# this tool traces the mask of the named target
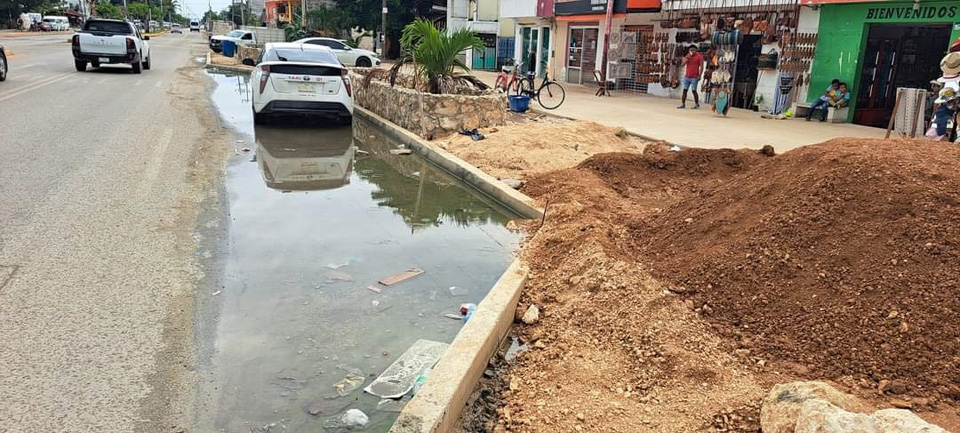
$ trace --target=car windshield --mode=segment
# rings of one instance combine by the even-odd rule
[[[242,36],[244,32],[239,30],[235,30],[230,32],[225,35],[231,37],[235,37],[237,38]]]
[[[85,26],[85,30],[121,34],[134,34],[128,24],[122,22],[100,21],[88,21]]]
[[[339,61],[329,52],[318,50],[307,50],[286,48],[284,49],[277,49],[270,52],[267,57],[267,61],[307,62],[314,63],[318,63],[339,64]]]

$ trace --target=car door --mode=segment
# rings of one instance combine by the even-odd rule
[[[248,33],[244,33],[241,37],[241,45],[251,45],[254,43],[253,38],[253,33],[251,32],[246,32]]]
[[[358,57],[355,51],[354,51],[344,44],[338,41],[332,40],[328,40],[328,45],[341,62],[342,63],[347,66],[354,66]]]

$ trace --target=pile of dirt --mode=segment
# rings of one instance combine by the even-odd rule
[[[960,229],[960,148],[918,141],[836,140],[775,156],[754,151],[684,149],[676,153],[660,143],[647,146],[643,153],[598,154],[571,168],[529,177],[523,191],[548,207],[545,222],[530,222],[523,257],[531,271],[518,312],[536,304],[541,310],[540,323],[518,328],[519,337],[532,344],[500,378],[496,429],[526,432],[579,431],[756,431],[759,400],[774,383],[811,379],[832,380],[841,388],[872,400],[878,407],[911,407],[924,417],[952,429],[957,424],[956,407],[960,382],[960,316],[960,268],[956,268]]]
[[[438,145],[486,172],[500,178],[523,179],[528,176],[576,166],[580,162],[595,154],[613,152],[641,152],[647,142],[636,137],[628,135],[624,130],[607,127],[593,122],[575,121],[549,116],[518,116],[506,125],[482,130],[485,140],[474,141],[467,135],[454,135],[438,141]]]
[[[783,362],[800,375],[831,379],[851,376],[863,386],[915,397],[916,401],[960,399],[960,264],[960,147],[930,142],[838,139],[768,159],[708,185],[650,217],[630,221],[628,251],[646,259],[659,281],[667,282],[715,324],[718,331],[754,359]],[[625,170],[604,177],[612,184],[620,183]],[[684,178],[699,177],[700,173],[681,168]],[[644,179],[632,182],[643,189]]]

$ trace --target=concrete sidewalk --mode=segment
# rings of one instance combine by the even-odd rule
[[[758,149],[765,145],[771,145],[780,153],[803,145],[819,143],[837,137],[883,138],[885,131],[881,129],[850,124],[832,124],[815,121],[807,122],[802,119],[776,120],[760,118],[760,113],[739,109],[731,109],[726,117],[711,112],[708,104],[703,104],[701,109],[692,111],[692,95],[688,101],[688,110],[677,110],[678,100],[639,94],[635,95],[619,93],[609,97],[594,97],[596,87],[561,83],[566,91],[566,99],[562,106],[549,112],[561,116],[592,121],[611,127],[623,127],[632,133],[685,146],[708,148],[737,148],[746,147]],[[491,85],[496,81],[496,72],[474,71],[475,75]],[[530,107],[540,108],[535,101]]]

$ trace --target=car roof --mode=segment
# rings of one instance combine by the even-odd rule
[[[326,51],[332,54],[333,52],[329,47],[317,45],[300,43],[294,42],[284,42],[282,43],[267,43],[265,46],[266,49],[299,49],[303,50]]]
[[[96,18],[92,18],[85,21],[88,22],[95,21],[102,22],[106,22],[125,23],[129,23],[128,21],[122,20],[112,19]]]

